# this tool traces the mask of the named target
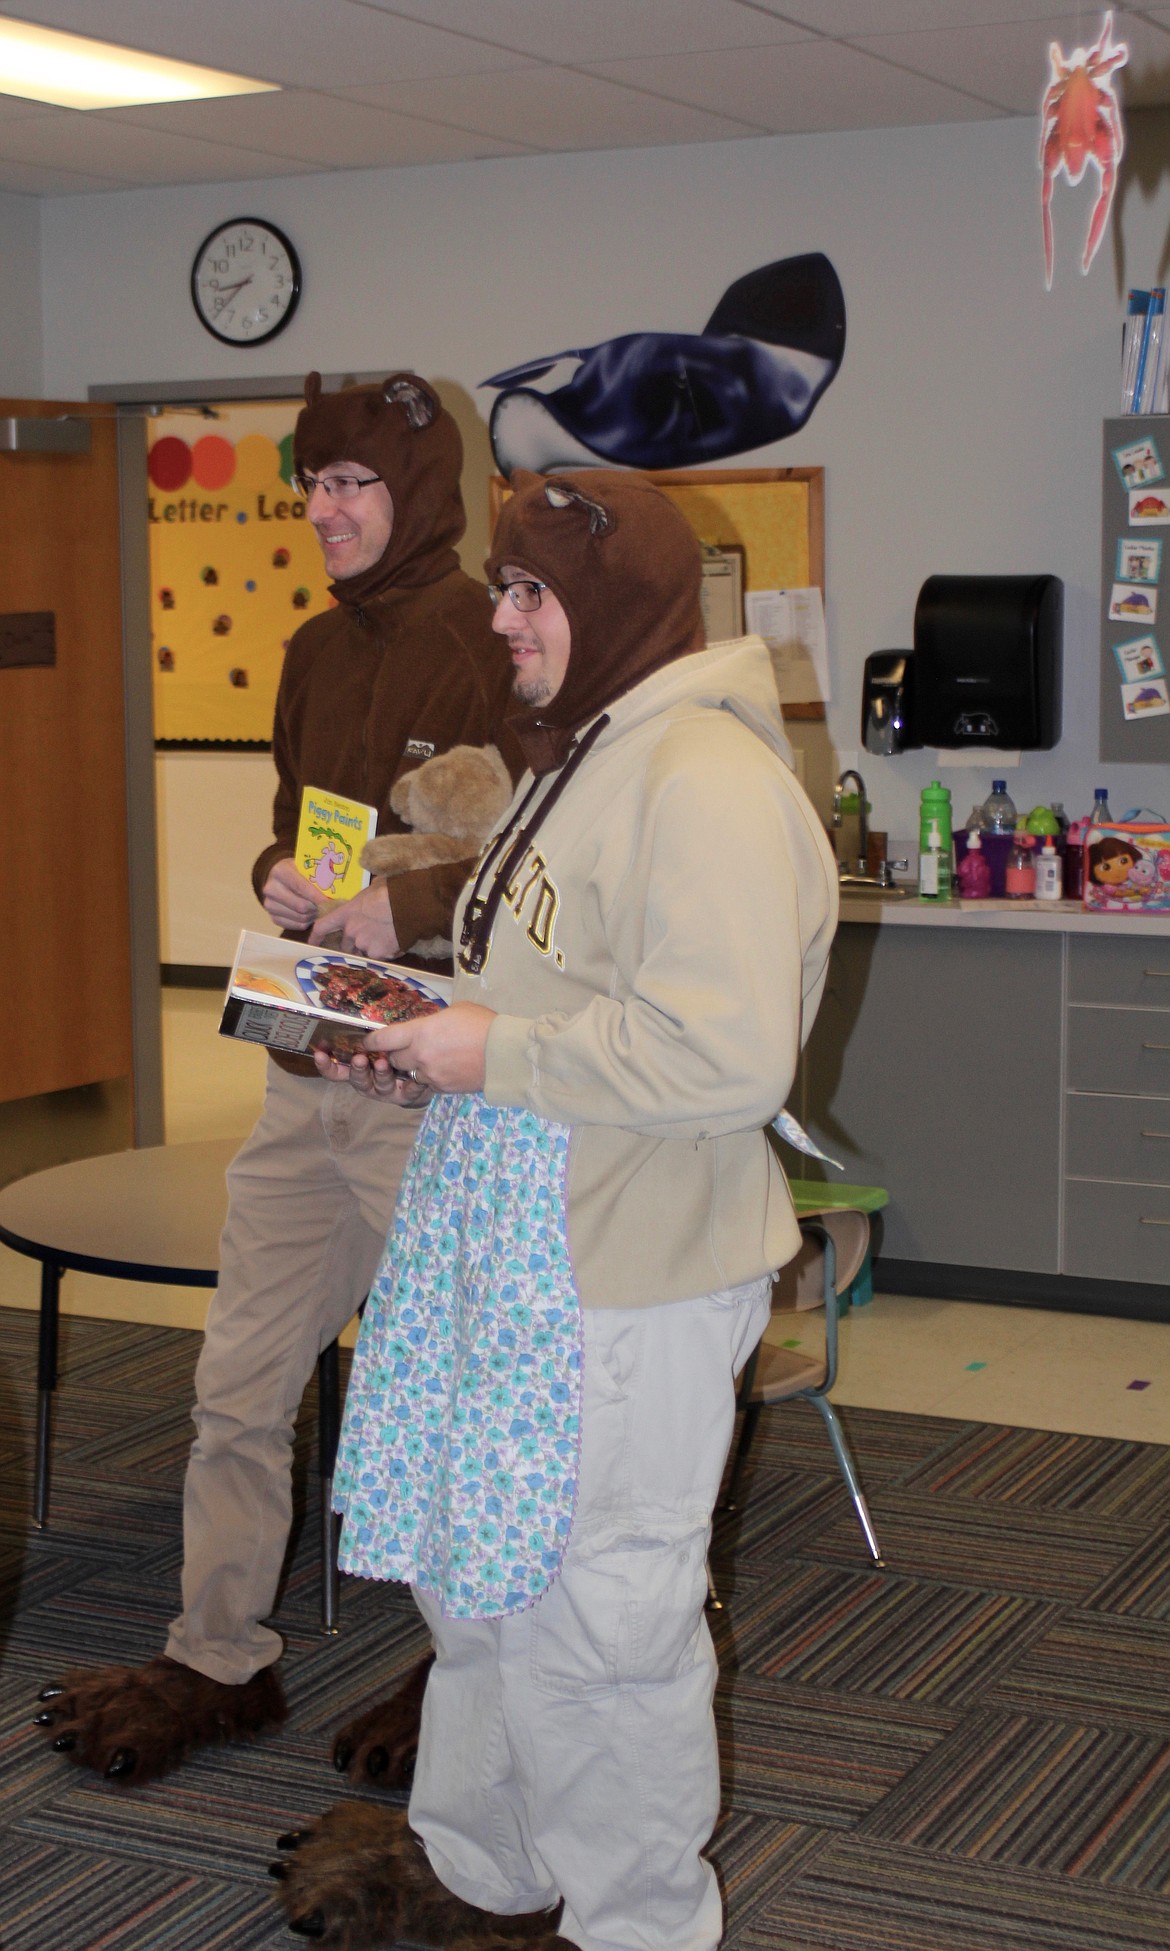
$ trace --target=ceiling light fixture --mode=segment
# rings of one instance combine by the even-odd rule
[[[276,91],[277,85],[158,56],[8,18],[0,18],[0,93],[73,109],[98,109]]]

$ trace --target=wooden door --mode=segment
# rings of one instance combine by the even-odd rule
[[[53,613],[55,663],[12,665],[0,649],[0,920],[4,1026],[0,1047],[0,1103],[131,1075],[132,1043],[117,438],[115,409],[87,405],[72,408],[92,422],[89,453],[0,452],[0,631],[7,617]],[[3,400],[0,415],[52,419],[71,410],[61,402]]]

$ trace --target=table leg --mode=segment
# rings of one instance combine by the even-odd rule
[[[318,1471],[320,1484],[321,1632],[332,1637],[338,1633],[339,1577],[337,1566],[337,1527],[332,1507],[332,1487],[340,1430],[339,1379],[339,1351],[336,1339],[320,1353],[318,1364]]]
[[[38,1347],[38,1401],[34,1481],[34,1524],[41,1529],[46,1527],[48,1519],[52,1398],[57,1384],[60,1267],[46,1260],[42,1265]]]

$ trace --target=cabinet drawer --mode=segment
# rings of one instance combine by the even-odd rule
[[[1170,1285],[1170,1188],[1067,1181],[1065,1187],[1064,1247],[1061,1272],[1071,1276]]]
[[[1145,1006],[1170,1009],[1170,936],[1136,938],[1129,941],[1115,936],[1100,938],[1075,934],[1069,935],[1068,992],[1070,1002]]]
[[[1067,1083],[1069,1090],[1170,1097],[1170,1011],[1094,1008],[1071,1008],[1068,1012],[1068,1050]]]
[[[1066,1100],[1066,1173],[1077,1179],[1123,1181],[1170,1186],[1170,1102],[1136,1098],[1070,1094]]]

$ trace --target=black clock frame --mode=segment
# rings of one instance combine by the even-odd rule
[[[268,220],[248,215],[243,215],[220,221],[205,237],[193,257],[189,281],[191,300],[198,321],[217,342],[233,349],[241,349],[268,344],[288,326],[296,312],[300,301],[302,286],[301,262],[295,247],[280,228]],[[288,254],[293,280],[291,296],[282,316],[276,324],[262,334],[247,340],[240,340],[224,335],[205,317],[200,304],[197,283],[197,270],[203,256],[214,238],[234,226],[243,224],[255,226],[271,234]]]

